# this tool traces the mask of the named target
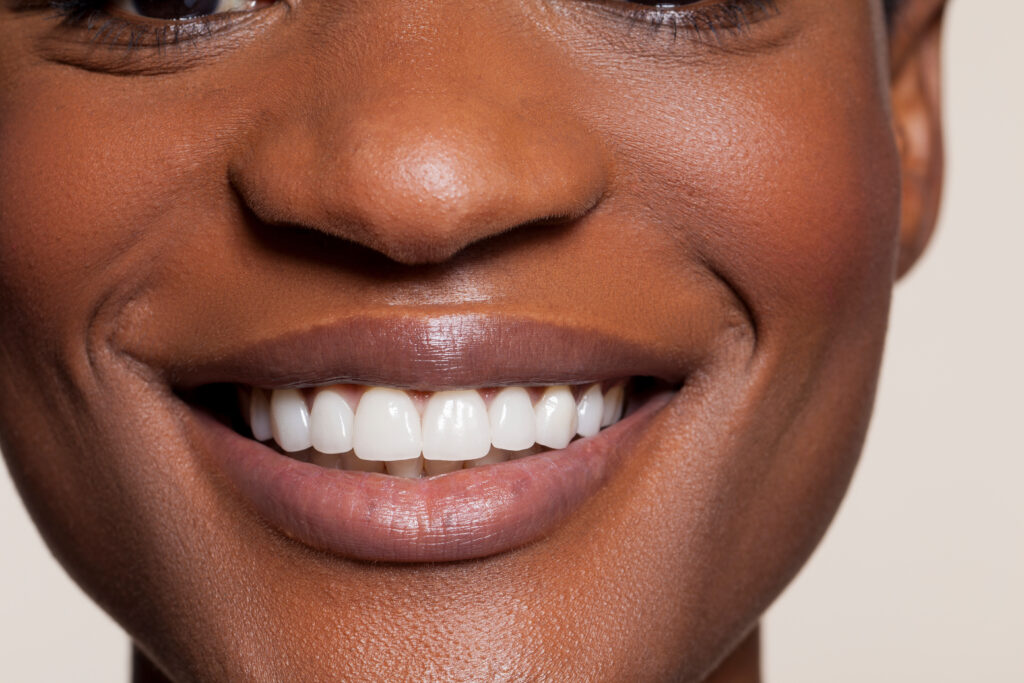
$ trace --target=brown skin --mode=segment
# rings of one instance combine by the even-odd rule
[[[818,543],[846,488],[869,420],[893,282],[920,255],[934,224],[942,172],[937,57],[943,0],[908,0],[889,34],[879,7],[867,0],[782,0],[778,12],[720,43],[633,27],[585,2],[305,1],[293,10],[274,5],[193,46],[135,53],[88,45],[86,31],[61,28],[43,12],[5,8],[0,16],[0,427],[4,456],[32,514],[57,557],[86,591],[124,626],[146,658],[137,676],[190,680],[758,680],[757,619]],[[475,562],[425,565],[367,565],[313,551],[263,526],[194,452],[181,427],[188,410],[173,394],[162,367],[322,322],[339,308],[431,315],[465,311],[500,312],[576,321],[703,359],[686,388],[657,418],[614,479],[563,526],[537,543]]]

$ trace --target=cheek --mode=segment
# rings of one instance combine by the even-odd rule
[[[766,322],[781,322],[782,314],[791,321],[803,323],[862,319],[869,309],[886,309],[893,280],[898,243],[899,167],[883,103],[869,92],[856,99],[842,93],[842,99],[822,98],[810,100],[797,112],[784,110],[773,126],[748,139],[756,146],[746,164],[734,164],[728,170],[729,177],[750,177],[751,183],[726,199],[728,217],[721,231],[720,255],[739,289],[750,293],[752,306],[766,316]],[[871,102],[861,108],[851,106],[850,99],[857,103]],[[785,103],[772,102],[768,104],[783,108]]]
[[[174,238],[174,231],[161,228],[180,211],[181,197],[211,191],[211,183],[200,182],[198,172],[218,148],[209,142],[209,130],[174,115],[172,88],[141,97],[135,84],[107,77],[87,78],[27,70],[0,95],[0,284],[6,301],[32,325],[45,325],[51,335],[60,323],[78,327],[100,303],[139,288],[161,248]],[[40,66],[38,71],[59,70],[52,66]]]
[[[645,205],[657,222],[733,286],[756,316],[760,333],[779,331],[790,337],[795,327],[852,325],[869,313],[879,323],[884,316],[895,271],[899,222],[899,162],[888,115],[887,92],[876,77],[880,67],[863,48],[840,44],[835,50],[847,55],[842,59],[823,58],[829,51],[807,51],[812,56],[736,57],[730,68],[687,74],[684,68],[641,78],[651,94],[643,100],[602,106],[609,111],[631,111],[639,125],[625,133],[599,118],[609,138],[618,138],[625,165],[638,169],[619,190],[625,196],[641,188]]]

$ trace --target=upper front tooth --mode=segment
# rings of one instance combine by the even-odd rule
[[[254,438],[258,441],[266,441],[272,438],[273,434],[271,424],[269,400],[265,391],[259,388],[253,388],[250,399],[250,413],[249,417],[250,427]]]
[[[304,450],[311,447],[310,426],[310,416],[303,394],[297,389],[279,389],[273,391],[270,402],[270,413],[272,433],[278,445],[286,452],[295,452]]]
[[[578,417],[577,433],[581,436],[586,437],[594,436],[600,431],[604,402],[599,384],[594,384],[584,392],[580,399],[577,407]]]
[[[620,384],[610,388],[604,398],[603,415],[602,414],[601,426],[606,427],[616,422],[621,418],[624,401],[624,386]]]
[[[574,399],[571,390],[566,386],[554,386],[548,388],[535,407],[536,427],[536,442],[544,446],[558,449],[566,447],[576,433],[578,416]]]
[[[428,460],[444,460],[451,461],[477,459],[487,454],[491,445],[491,438],[486,407],[478,392],[474,390],[443,391],[433,394],[427,403],[423,419],[423,457]]]
[[[412,400],[405,391],[374,386],[363,394],[356,409],[354,420],[354,449],[357,456],[363,460],[384,461],[409,460],[418,457],[422,447],[420,419]]]
[[[311,424],[310,429],[312,446],[319,452],[329,454],[338,454],[353,450],[353,432],[354,414],[348,402],[337,388],[330,387],[318,391],[314,398],[310,418]]]
[[[495,448],[516,451],[527,449],[535,444],[536,418],[528,392],[523,387],[509,387],[500,391],[492,400],[489,410],[491,441]]]

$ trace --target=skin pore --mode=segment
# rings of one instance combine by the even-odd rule
[[[184,24],[128,16],[125,4],[58,17],[46,3],[8,0],[0,12],[0,446],[26,505],[57,558],[80,585],[126,629],[137,647],[137,680],[506,680],[757,681],[757,620],[816,547],[850,480],[870,416],[893,283],[920,256],[934,225],[941,182],[938,59],[943,0],[903,0],[887,23],[882,4],[868,0],[680,3],[678,11],[613,0],[365,0],[284,0]],[[362,373],[380,384],[424,391],[524,383],[471,358],[479,330],[531,350],[529,361],[558,378],[574,348],[598,339],[633,349],[662,369],[672,391],[650,414],[623,420],[614,469],[570,513],[516,546],[448,562],[368,561],[309,540],[264,514],[225,465],[190,391],[201,385],[232,382],[223,360],[236,357],[250,376],[264,371],[263,345],[314,329],[348,330],[365,317],[411,332]],[[286,347],[296,366],[309,362],[309,384],[329,384],[347,371],[331,354],[302,343]],[[438,343],[450,359],[403,373],[404,359]],[[646,359],[615,374],[595,369],[589,381],[646,375]],[[573,343],[538,341],[541,329],[571,329]],[[263,458],[280,457],[236,435],[225,437]],[[525,459],[493,466],[492,472],[530,467]]]

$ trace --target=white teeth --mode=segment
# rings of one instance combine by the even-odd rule
[[[374,386],[363,394],[357,407],[354,422],[354,450],[359,459],[375,461],[395,461],[417,459],[422,448],[420,419],[412,400],[405,391]]]
[[[577,433],[583,437],[595,436],[600,430],[603,413],[604,401],[602,397],[600,386],[595,384],[585,391],[578,402],[577,409],[578,420]]]
[[[416,478],[420,476],[422,465],[422,459],[418,457],[410,459],[385,461],[384,465],[389,475],[408,478]]]
[[[527,449],[535,444],[536,420],[533,407],[528,393],[523,387],[510,387],[501,390],[493,399],[489,408],[490,438],[494,447],[513,451]]]
[[[436,476],[461,469],[519,459],[548,449],[564,449],[577,434],[587,439],[622,418],[625,386],[621,382],[602,394],[600,383],[586,386],[577,402],[569,385],[549,386],[534,406],[530,392],[523,387],[508,387],[495,391],[458,390],[434,392],[425,400],[395,388],[336,385],[304,392],[297,389],[241,390],[242,411],[247,412],[253,437],[261,442],[273,438],[282,450],[321,467],[384,473],[403,477]],[[423,407],[422,419],[416,405]],[[489,405],[483,399],[491,394]]]
[[[476,390],[460,391],[443,391],[433,394],[427,403],[423,419],[423,457],[428,460],[461,461],[476,459],[485,456],[491,448],[491,438],[486,405]]]
[[[258,388],[253,388],[250,399],[249,422],[254,439],[258,441],[265,441],[270,440],[273,436],[271,425],[269,400],[265,391]]]
[[[296,389],[279,389],[272,392],[270,403],[270,418],[273,437],[279,446],[286,452],[298,452],[311,447],[310,430],[310,415],[302,392]]]
[[[544,446],[558,449],[566,447],[576,432],[578,419],[575,402],[571,390],[566,386],[554,386],[548,388],[535,407],[536,427],[536,442]]]
[[[316,393],[310,415],[310,430],[312,446],[319,452],[329,454],[338,454],[353,450],[353,432],[354,414],[348,402],[337,388],[325,388]]]
[[[624,400],[624,387],[621,383],[610,388],[604,397],[603,415],[601,422],[601,427],[605,427],[615,423],[621,418]]]

